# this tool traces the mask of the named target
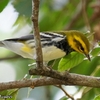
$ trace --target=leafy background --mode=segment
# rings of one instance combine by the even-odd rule
[[[92,55],[91,61],[89,61],[83,57],[83,55],[74,52],[65,57],[60,60],[60,59],[56,60],[55,65],[52,67],[57,70],[58,69],[59,71],[68,70],[72,73],[95,76],[100,76],[100,58],[99,53],[100,55],[100,48],[98,44],[97,46],[97,40],[99,43],[100,35],[100,0],[49,0],[40,0],[39,23],[40,31],[53,31],[58,30],[56,31],[63,30],[79,30],[87,34],[87,38],[88,37],[91,44],[91,57]],[[1,0],[0,3],[0,16],[2,16],[2,14],[9,5],[13,7],[11,8],[14,9],[13,13],[16,13],[16,19],[12,13],[12,18],[9,18],[8,24],[6,20],[10,15],[10,11],[6,12],[5,16],[2,21],[0,25],[0,39],[25,35],[30,33],[32,30],[31,14],[32,10],[32,1],[30,0]],[[28,74],[28,70],[29,68],[28,64],[32,63],[33,61],[34,60],[24,59],[5,49],[1,48],[0,49],[0,79],[1,82],[15,80],[19,80],[23,79],[26,74]],[[13,97],[12,100],[59,100],[57,99],[64,100],[70,100],[61,90],[56,87],[52,86],[47,86],[45,87],[39,87],[34,89],[26,88],[15,90],[8,90],[1,92],[0,91],[0,95],[10,95]],[[91,88],[79,86],[64,86],[65,90],[76,98],[81,98],[77,100],[99,100],[100,98],[100,89],[98,88]],[[15,18],[15,19],[12,24],[11,29],[12,30],[8,31],[6,26],[2,27],[5,22],[9,27],[11,22],[14,18]],[[91,33],[87,33],[88,32],[86,31],[91,30]],[[27,78],[31,77],[28,75]],[[65,67],[60,67],[63,65]],[[66,61],[67,58],[67,63]]]

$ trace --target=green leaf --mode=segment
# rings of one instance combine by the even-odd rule
[[[95,93],[96,93],[94,88],[92,89],[91,89],[87,92],[84,94],[83,95],[81,99],[79,100],[93,100],[94,96],[95,98]]]
[[[16,28],[13,32],[14,34],[18,32],[20,30],[26,25],[31,23],[30,17],[29,19],[28,17],[19,15],[17,19],[13,25],[14,26],[16,26]],[[19,25],[19,23],[20,23],[20,24]]]
[[[94,48],[91,53],[92,56],[98,56],[100,53],[100,47],[96,47],[98,48]]]
[[[24,15],[28,17],[30,17],[32,13],[32,0],[14,0],[13,4],[15,9],[17,10],[17,13],[18,11],[20,15]]]
[[[0,100],[16,100],[16,96],[17,96],[18,89],[13,89],[11,90],[5,90],[1,92],[0,93]]]
[[[0,0],[0,12],[4,11],[3,10],[7,5],[9,1],[10,0]]]
[[[71,68],[76,66],[77,65],[81,62],[83,61],[84,57],[85,56],[77,52],[73,52],[69,54],[60,60],[58,68],[59,71],[62,71],[67,70]]]
[[[61,98],[59,99],[61,100],[68,100],[68,97],[64,96]]]
[[[8,91],[7,96],[10,97],[5,100],[16,100],[17,95],[18,91],[18,89],[12,89],[14,90],[9,90],[9,93]]]
[[[9,90],[3,90],[5,91],[1,91],[0,94],[1,95],[6,95],[8,91]]]
[[[100,95],[99,95],[97,96],[96,96],[94,100],[100,100]]]

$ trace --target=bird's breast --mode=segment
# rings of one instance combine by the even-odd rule
[[[42,48],[43,57],[43,61],[48,61],[60,58],[66,55],[66,51],[65,53],[64,51],[60,49],[55,46],[47,46],[44,48]]]

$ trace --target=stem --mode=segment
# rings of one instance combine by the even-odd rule
[[[88,30],[91,31],[91,27],[90,26],[88,17],[86,12],[87,2],[86,0],[82,0],[82,4],[83,16],[84,20]]]
[[[74,100],[74,98],[66,92],[64,88],[60,85],[54,85],[57,87],[61,89],[65,94],[67,96],[73,100]]]
[[[43,61],[42,52],[40,39],[39,28],[38,23],[38,19],[39,5],[39,0],[32,0],[32,17],[33,27],[34,35],[33,33],[35,42],[36,54],[36,58],[37,66],[38,68],[42,68],[43,66]]]

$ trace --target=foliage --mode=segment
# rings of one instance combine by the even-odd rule
[[[76,73],[80,74],[89,75],[100,76],[100,47],[98,44],[95,49],[94,47],[97,43],[95,42],[100,40],[100,22],[99,24],[100,18],[100,12],[97,12],[96,9],[100,11],[100,4],[98,8],[98,5],[97,5],[100,0],[94,1],[96,0],[84,0],[86,3],[85,13],[81,8],[83,3],[82,4],[82,0],[40,0],[40,4],[39,21],[40,31],[46,31],[71,30],[69,29],[73,30],[73,29],[82,31],[82,32],[86,33],[86,32],[89,28],[88,29],[88,25],[94,33],[95,32],[96,33],[91,36],[89,33],[89,39],[91,44],[91,61],[89,61],[86,59],[84,59],[84,56],[78,53],[73,52],[60,60],[59,63],[57,60],[52,68],[57,69],[57,66],[59,71],[70,70],[71,73]],[[18,26],[14,31],[13,33],[15,34],[20,30],[27,24],[31,26],[29,27],[32,27],[31,19],[31,15],[32,9],[31,0],[15,0],[11,1],[7,0],[1,0],[0,3],[0,12],[2,12],[9,2],[13,2],[12,3],[17,13],[18,11],[19,15],[13,27],[16,26]],[[26,66],[33,61],[30,60],[18,59],[17,60],[13,60],[9,61],[10,64],[11,62],[16,70],[17,75],[16,79],[21,79],[25,76],[24,75],[28,73],[28,69],[30,69]],[[99,100],[100,98],[100,90],[98,89],[88,89],[88,90],[85,94],[84,91],[87,90],[82,87],[76,86],[77,90],[76,93],[77,93],[82,89],[84,90],[80,93],[82,93],[82,96],[80,100]],[[49,98],[51,95],[52,99],[53,100],[54,100],[53,96],[54,97],[58,91],[58,90],[51,87],[50,86],[48,90],[49,92]],[[21,97],[19,93],[17,97],[19,100],[26,96],[26,92],[24,90],[20,90],[24,92],[20,94],[24,97]],[[64,95],[63,98],[61,98],[62,96],[60,97],[61,99],[59,100],[67,100],[67,99]],[[35,90],[31,90],[29,97],[31,98],[31,96],[30,96],[33,92]],[[0,91],[0,95],[7,95],[5,92],[1,93]],[[45,97],[48,94],[44,94],[43,96]],[[41,98],[42,97],[42,92],[40,94]],[[36,90],[37,95],[38,95],[38,91]],[[55,93],[53,94],[51,93],[55,91]],[[13,92],[14,98],[16,93],[14,94]],[[71,93],[72,94],[74,95],[74,93]],[[72,92],[74,90],[70,91]],[[93,38],[94,35],[94,40]]]
[[[6,100],[4,99],[9,100],[16,100],[18,89],[15,89],[11,90],[6,90],[2,92],[0,92],[0,100],[3,99],[1,100]]]
[[[3,10],[7,5],[9,1],[10,0],[1,0],[0,3],[0,12],[4,11]]]
[[[81,54],[77,52],[73,52],[69,54],[61,59],[59,63],[58,70],[61,71],[67,70],[72,68],[73,67],[74,67],[79,64],[79,63],[83,61],[84,56]],[[78,59],[75,59],[76,58]]]
[[[93,100],[100,100],[100,95],[96,96],[97,97]]]

